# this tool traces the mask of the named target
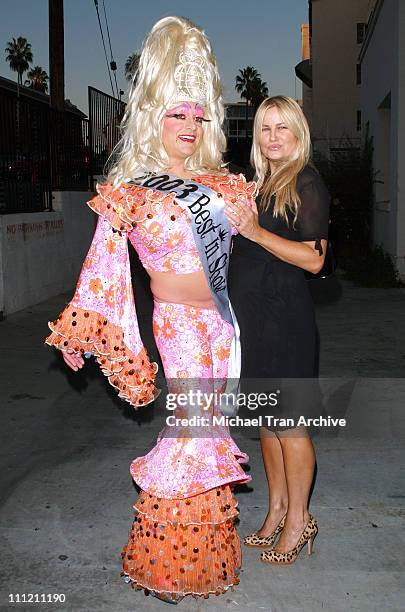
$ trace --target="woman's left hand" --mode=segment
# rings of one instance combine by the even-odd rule
[[[245,204],[241,204],[237,202],[233,203],[226,200],[225,207],[225,212],[229,220],[236,228],[239,233],[246,238],[255,242],[257,242],[261,229],[258,219],[258,213],[256,204],[253,200],[252,207]]]

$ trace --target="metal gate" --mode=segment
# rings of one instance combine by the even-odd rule
[[[30,212],[47,210],[51,209],[51,178],[49,106],[38,100],[22,95],[17,95],[16,91],[11,91],[4,87],[0,87],[0,213]]]
[[[125,111],[126,104],[122,101],[101,91],[89,86],[88,91],[89,117],[89,138],[91,154],[91,164],[92,177],[105,174],[106,163],[114,148],[120,138],[120,133],[119,126]]]
[[[0,213],[34,212],[52,210],[52,190],[87,190],[89,185],[90,153],[88,142],[88,121],[84,113],[72,105],[68,106],[61,112],[51,108],[49,104],[49,96],[24,87],[17,88],[15,83],[0,77]]]

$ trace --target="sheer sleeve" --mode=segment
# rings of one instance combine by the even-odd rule
[[[321,177],[314,169],[306,167],[298,178],[297,185],[297,190],[301,200],[301,204],[298,215],[296,226],[300,236],[300,241],[318,241],[321,239],[327,239],[328,234],[330,195]]]

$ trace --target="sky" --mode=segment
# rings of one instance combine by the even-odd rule
[[[158,19],[168,15],[181,15],[189,18],[204,29],[210,40],[219,64],[226,102],[234,102],[240,99],[234,88],[237,71],[249,65],[257,69],[268,86],[270,95],[282,94],[301,98],[301,83],[295,78],[294,67],[301,59],[301,24],[308,21],[308,0],[204,0],[199,2],[187,0],[104,0],[106,9],[114,58],[117,63],[117,78],[119,87],[127,93],[128,83],[124,77],[124,64],[130,54],[140,49],[144,38]],[[87,113],[87,85],[91,86],[111,94],[111,90],[97,18],[94,0],[64,0],[65,28],[65,98],[69,98],[74,104]],[[49,73],[48,46],[48,0],[0,0],[1,15],[0,30],[0,75],[15,80],[16,76],[6,63],[4,50],[8,41],[13,37],[24,36],[32,45],[33,65],[39,65]],[[99,0],[100,15],[103,19],[103,0]]]

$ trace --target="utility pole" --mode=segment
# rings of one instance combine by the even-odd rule
[[[63,172],[63,128],[65,95],[64,72],[64,0],[48,0],[49,14],[49,55],[50,77],[50,120],[49,141],[51,180],[53,190],[63,188],[64,179]]]
[[[64,0],[49,0],[49,54],[50,76],[50,99],[51,107],[61,111],[64,109],[65,86],[64,81]]]

